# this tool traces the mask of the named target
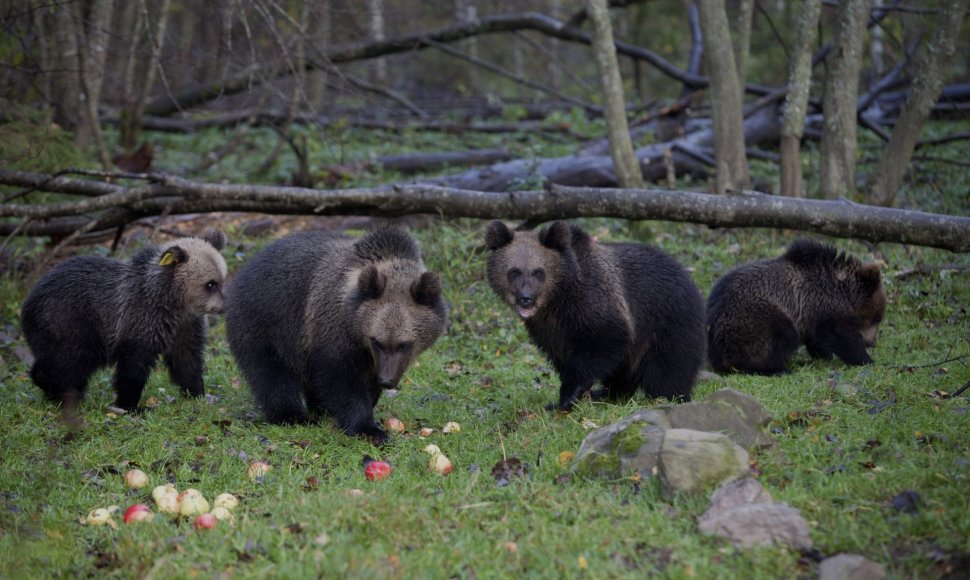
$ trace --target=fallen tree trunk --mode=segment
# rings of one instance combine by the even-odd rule
[[[355,162],[339,165],[325,165],[319,168],[320,172],[344,173],[375,168],[409,174],[428,171],[434,171],[449,167],[455,167],[486,164],[507,161],[514,157],[510,152],[502,148],[492,148],[461,151],[447,151],[400,154],[380,156],[370,161]]]
[[[596,148],[594,154],[579,154],[555,158],[520,159],[471,170],[457,174],[426,180],[426,183],[447,187],[487,191],[505,191],[511,189],[522,189],[523,184],[541,185],[547,182],[562,185],[604,187],[616,187],[617,181],[611,158]],[[713,129],[708,123],[687,135],[667,142],[651,144],[635,151],[645,181],[655,181],[666,177],[667,168],[664,159],[665,150],[671,150],[676,174],[706,172],[706,165],[685,152],[711,148],[713,140]],[[778,142],[781,128],[776,107],[766,107],[744,121],[745,145],[751,147],[766,142]]]
[[[551,133],[573,133],[572,128],[567,124],[552,124],[541,121],[502,122],[456,121],[431,120],[427,121],[411,120],[394,121],[373,119],[357,119],[348,117],[302,114],[287,115],[283,112],[244,110],[194,118],[177,118],[150,116],[144,116],[142,127],[147,130],[177,133],[191,133],[210,128],[234,127],[245,122],[253,126],[282,125],[288,122],[325,127],[333,125],[346,126],[365,129],[376,129],[392,131],[434,131],[460,134],[466,132],[494,133],[517,132],[521,131]],[[120,120],[116,117],[108,116],[103,119],[105,123],[116,124]]]
[[[714,227],[765,227],[786,228],[879,242],[894,242],[936,247],[956,252],[970,252],[970,218],[861,205],[845,201],[828,201],[779,197],[756,193],[741,195],[712,195],[693,192],[645,189],[633,190],[554,186],[549,190],[498,193],[462,190],[425,185],[389,185],[377,188],[322,191],[304,188],[201,183],[164,175],[150,175],[151,183],[129,188],[113,185],[111,203],[101,203],[99,213],[86,216],[70,215],[67,205],[0,204],[0,217],[21,218],[21,222],[0,221],[0,235],[67,235],[83,227],[87,232],[117,227],[146,216],[217,211],[253,211],[282,214],[398,216],[421,213],[458,217],[544,220],[594,216],[701,223]],[[46,190],[54,181],[45,175],[0,169],[0,184]],[[56,180],[57,191],[66,192],[73,181],[79,190],[89,190],[89,182],[63,177]],[[89,199],[76,203],[87,212]]]

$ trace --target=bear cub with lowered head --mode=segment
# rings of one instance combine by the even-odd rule
[[[712,367],[719,372],[735,371],[771,375],[785,372],[790,358],[803,342],[812,358],[830,358],[834,355],[851,365],[863,365],[873,362],[865,348],[875,346],[880,323],[886,307],[886,298],[877,264],[864,264],[856,258],[839,252],[830,245],[810,239],[799,239],[779,258],[761,260],[741,265],[718,280],[711,292],[707,306],[709,353]]]
[[[616,397],[632,395],[639,387],[650,397],[689,400],[698,373],[705,359],[704,310],[701,294],[685,269],[675,260],[655,247],[632,243],[599,243],[577,226],[558,221],[541,230],[511,230],[501,221],[492,221],[487,228],[484,241],[490,252],[487,271],[490,287],[522,317],[533,342],[549,357],[561,380],[558,408],[566,411],[599,380],[605,388],[594,395]]]
[[[137,407],[146,381],[159,356],[163,357],[172,381],[186,394],[197,397],[205,394],[202,376],[206,331],[205,314],[222,312],[224,299],[222,289],[227,272],[226,263],[218,251],[225,245],[225,236],[220,232],[209,230],[201,238],[185,237],[161,246],[148,246],[139,251],[129,262],[94,256],[76,257],[66,260],[47,273],[29,293],[22,306],[22,329],[35,358],[30,377],[49,399],[61,403],[66,417],[72,415],[86,388],[90,376],[100,367],[115,363],[114,387],[117,395],[115,406],[130,410]]]
[[[322,231],[294,234],[272,243],[241,269],[232,285],[226,312],[228,341],[257,403],[270,423],[305,422],[314,417],[329,413],[347,435],[363,434],[382,444],[388,437],[382,427],[374,421],[373,412],[383,389],[395,388],[406,369],[418,355],[432,345],[445,330],[446,312],[439,275],[426,271],[417,242],[401,229],[383,228],[358,239]]]

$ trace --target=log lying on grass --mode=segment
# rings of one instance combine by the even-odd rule
[[[198,183],[169,175],[144,175],[147,184],[130,187],[113,184],[103,184],[109,195],[58,204],[0,204],[0,218],[20,218],[0,222],[0,235],[68,235],[83,227],[86,232],[118,227],[147,216],[218,211],[249,211],[284,214],[401,216],[422,213],[459,217],[545,220],[592,216],[663,220],[704,224],[714,227],[767,227],[786,228],[879,242],[895,242],[937,247],[956,252],[970,252],[970,218],[861,205],[845,201],[828,201],[771,196],[754,192],[742,195],[713,195],[695,192],[648,189],[631,190],[554,186],[549,190],[494,193],[415,184],[386,186],[366,189],[320,190],[289,187]],[[81,195],[91,191],[90,181],[0,169],[0,184],[68,194],[73,184]]]

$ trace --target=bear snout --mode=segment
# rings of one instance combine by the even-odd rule
[[[517,305],[521,307],[526,308],[532,307],[535,303],[535,299],[534,295],[530,294],[521,294],[517,296]]]

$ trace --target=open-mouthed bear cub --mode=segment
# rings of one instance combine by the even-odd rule
[[[809,239],[799,239],[779,258],[761,260],[741,265],[718,280],[711,292],[707,305],[709,354],[712,367],[719,372],[736,371],[761,374],[777,374],[785,372],[791,356],[803,342],[813,358],[831,358],[834,354],[848,364],[861,365],[873,362],[865,347],[875,346],[879,327],[886,307],[886,298],[877,264],[865,264],[827,244]]]
[[[445,331],[446,312],[439,275],[426,271],[417,242],[399,228],[383,228],[356,239],[324,231],[293,234],[271,244],[240,270],[231,287],[227,309],[227,331],[230,347],[266,420],[273,423],[303,422],[328,413],[348,435],[365,434],[381,444],[388,436],[374,419],[373,412],[383,389],[395,388],[408,366]]]
[[[541,230],[510,230],[503,222],[494,220],[487,228],[484,241],[490,252],[487,271],[490,287],[522,317],[533,342],[549,357],[561,380],[558,408],[566,411],[599,380],[605,389],[593,393],[597,396],[627,397],[640,388],[651,397],[688,400],[705,356],[704,309],[701,294],[686,270],[675,260],[655,247],[632,243],[599,243],[577,226],[558,221]]]
[[[114,387],[116,392],[116,406],[129,410],[137,407],[145,384],[159,356],[163,357],[171,379],[186,395],[197,396],[204,394],[203,364],[206,335],[205,314],[222,312],[224,299],[222,290],[227,272],[226,264],[219,252],[225,244],[225,236],[220,232],[209,230],[200,237],[184,237],[160,246],[146,246],[128,261],[89,256],[70,258],[45,274],[28,295],[22,306],[22,329],[35,358],[31,371],[31,378],[50,400],[61,402],[64,412],[71,414],[83,395],[90,377],[100,367],[115,363]]]

